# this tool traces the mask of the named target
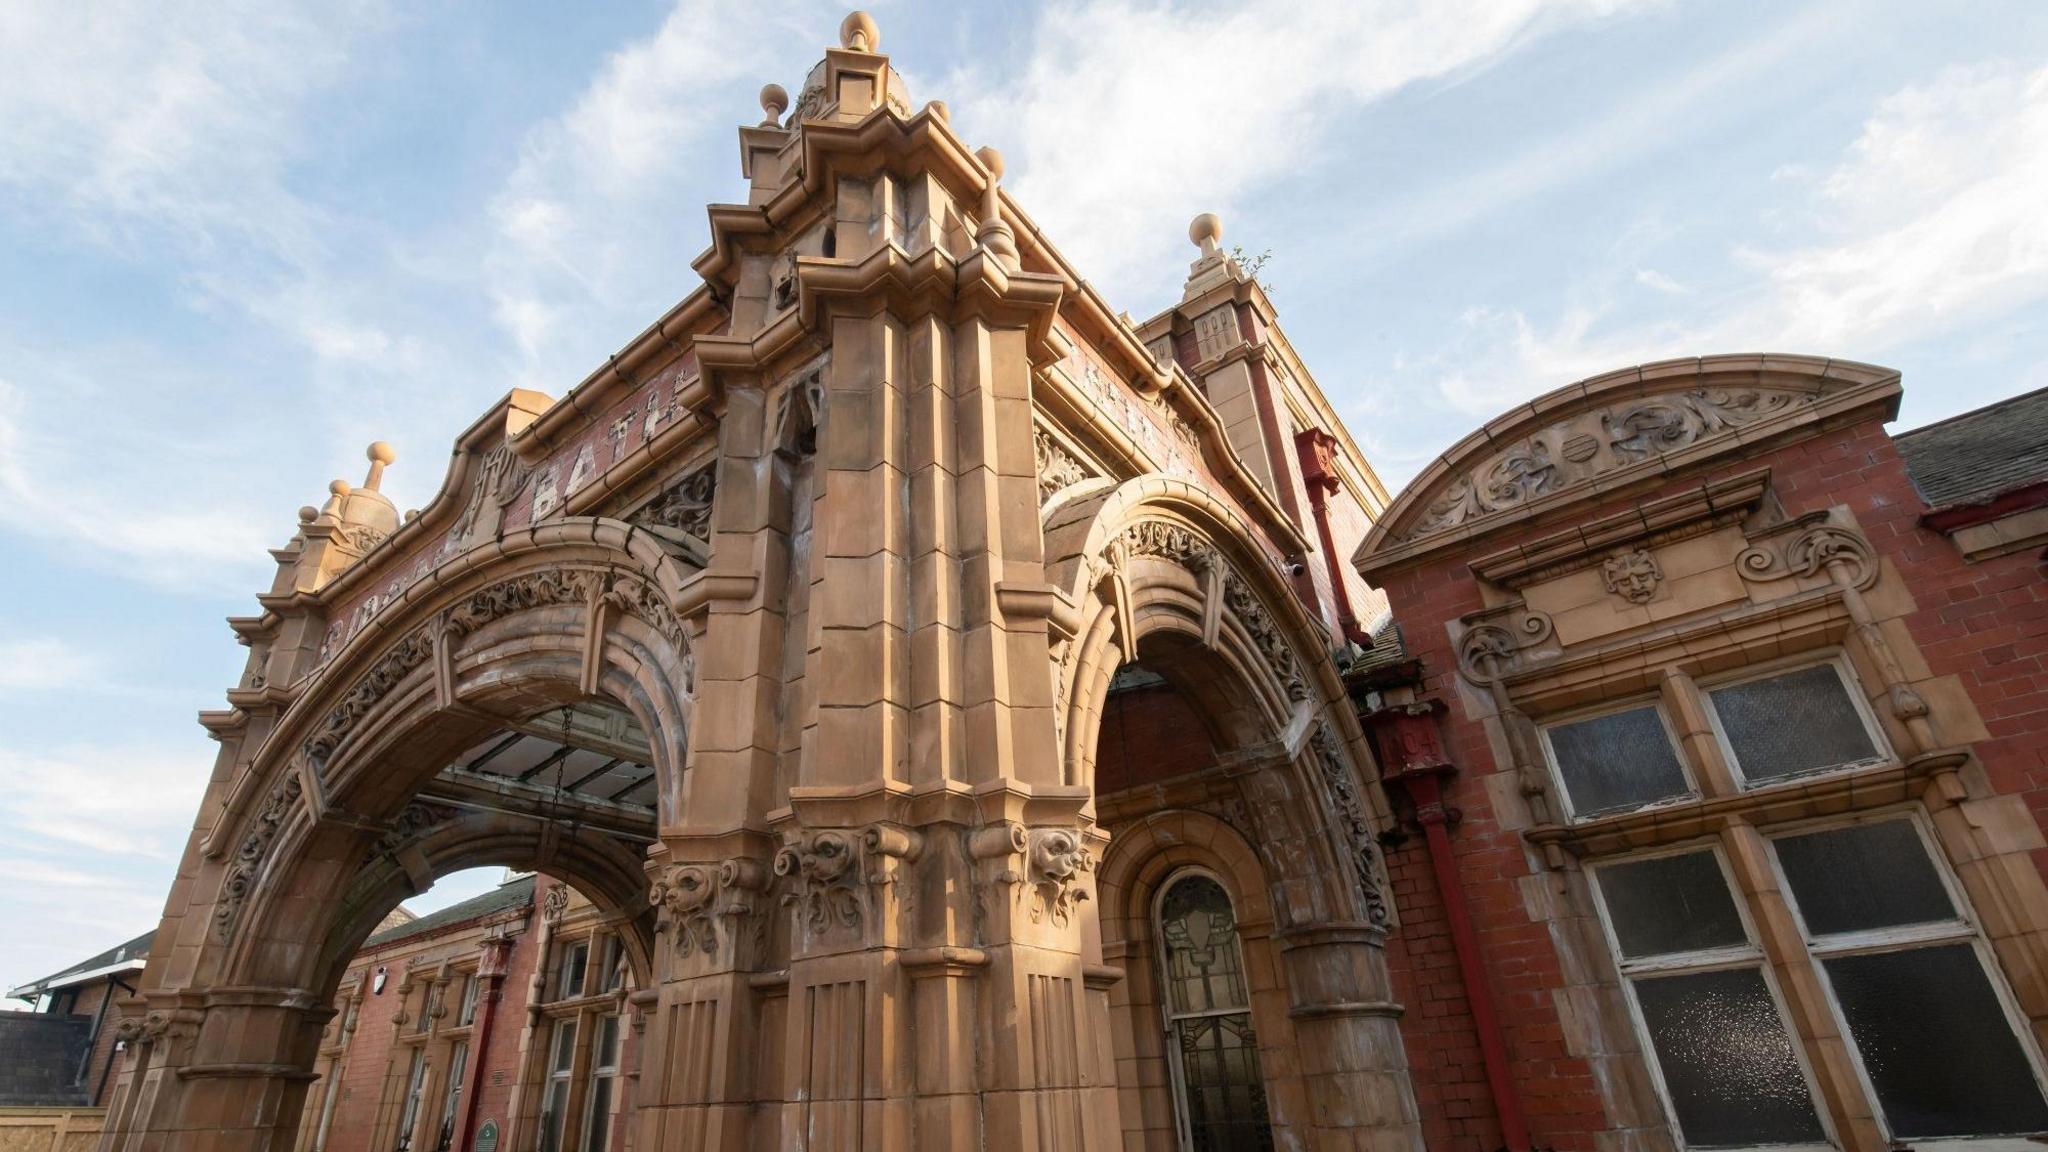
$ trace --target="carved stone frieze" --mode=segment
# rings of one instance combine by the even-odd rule
[[[629,518],[629,522],[638,525],[678,531],[708,543],[716,482],[715,466],[707,466],[682,478]]]
[[[1027,872],[1037,900],[1029,914],[1034,924],[1048,917],[1054,926],[1063,928],[1069,925],[1074,908],[1090,895],[1080,875],[1093,870],[1094,858],[1077,830],[1064,828],[1041,828],[1028,831]]]
[[[430,658],[434,644],[432,629],[422,626],[406,634],[386,652],[325,717],[318,731],[301,745],[301,753],[319,774],[324,772],[328,759],[361,718],[394,687]]]
[[[1651,459],[1813,402],[1814,393],[1766,388],[1696,390],[1638,398],[1572,416],[1500,451],[1459,477],[1429,506],[1403,539],[1414,540],[1453,528],[1474,518],[1510,508],[1616,470]]]
[[[1611,555],[1602,562],[1602,573],[1607,590],[1631,603],[1643,604],[1654,598],[1663,576],[1660,566],[1652,553],[1642,548]]]
[[[1752,538],[1752,545],[1738,556],[1736,568],[1745,579],[1762,580],[1815,576],[1840,564],[1849,584],[1864,590],[1874,584],[1880,574],[1876,556],[1868,540],[1855,530],[1826,520],[1824,512],[1791,520],[1781,527]]]
[[[1318,727],[1312,742],[1312,751],[1330,807],[1352,860],[1368,922],[1383,928],[1391,921],[1378,846],[1365,807],[1345,758],[1340,752],[1338,739],[1326,724]]]
[[[1545,613],[1529,609],[1519,601],[1465,618],[1467,626],[1458,644],[1458,663],[1461,674],[1475,684],[1490,684],[1528,665],[1527,651],[1547,641],[1553,634],[1552,619]]]
[[[1208,543],[1190,529],[1168,521],[1148,520],[1133,525],[1123,534],[1122,541],[1127,556],[1134,557],[1150,556],[1169,560],[1197,574],[1207,572],[1218,557]]]
[[[1065,448],[1043,428],[1034,428],[1033,444],[1041,508],[1057,493],[1095,475],[1094,470]]]
[[[460,816],[460,811],[453,807],[416,798],[404,808],[386,831],[379,837],[378,851],[385,854],[395,853],[437,827],[452,822]]]
[[[1293,650],[1248,584],[1234,572],[1226,573],[1223,587],[1225,604],[1244,627],[1280,683],[1288,699],[1299,702],[1309,698],[1310,690],[1301,672]]]
[[[543,898],[541,910],[543,920],[548,923],[559,923],[566,913],[569,902],[569,890],[567,885],[557,883],[550,887]]]
[[[231,940],[241,911],[253,886],[260,875],[270,851],[283,825],[299,804],[303,793],[303,784],[298,771],[289,767],[256,814],[251,827],[242,839],[230,864],[213,912],[214,923],[218,938],[224,943]]]
[[[643,620],[681,649],[688,645],[683,624],[659,588],[651,581],[635,577],[614,578],[603,594],[602,602],[614,609]],[[686,661],[685,692],[694,690],[693,677],[694,661]]]
[[[464,637],[490,623],[519,612],[563,604],[581,603],[587,600],[596,574],[581,570],[550,569],[520,576],[488,586],[447,611],[442,622],[442,633],[452,639]]]
[[[334,526],[332,539],[341,551],[359,557],[368,553],[390,535],[371,524],[344,524]]]

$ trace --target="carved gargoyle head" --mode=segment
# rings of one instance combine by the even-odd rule
[[[1661,570],[1654,556],[1647,551],[1641,549],[1608,557],[1603,563],[1602,571],[1607,589],[1632,603],[1645,603],[1652,599],[1662,578]]]

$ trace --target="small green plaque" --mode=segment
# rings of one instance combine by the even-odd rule
[[[496,1152],[499,1141],[499,1128],[494,1120],[487,1120],[481,1125],[474,1143],[474,1152]]]

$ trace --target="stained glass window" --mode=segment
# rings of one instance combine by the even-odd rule
[[[1256,1040],[1249,1010],[1249,991],[1231,903],[1220,883],[1208,876],[1191,872],[1172,881],[1161,901],[1159,917],[1164,959],[1170,1055],[1187,1146],[1200,1152],[1266,1152],[1273,1147]]]

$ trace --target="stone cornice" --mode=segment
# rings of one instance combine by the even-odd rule
[[[1398,496],[1352,558],[1360,573],[1373,582],[1451,551],[1464,551],[1505,532],[1557,521],[1588,501],[1622,498],[1737,453],[1750,453],[1842,423],[1894,417],[1901,390],[1897,371],[1859,363],[1793,356],[1742,355],[1668,361],[1622,370],[1568,386],[1511,411],[1465,438],[1430,465]]]
[[[1744,519],[1758,509],[1769,489],[1770,469],[1763,468],[1702,484],[1627,511],[1517,545],[1471,562],[1472,571],[1481,579],[1511,589],[1599,563],[1610,550],[1635,543],[1653,546]]]

